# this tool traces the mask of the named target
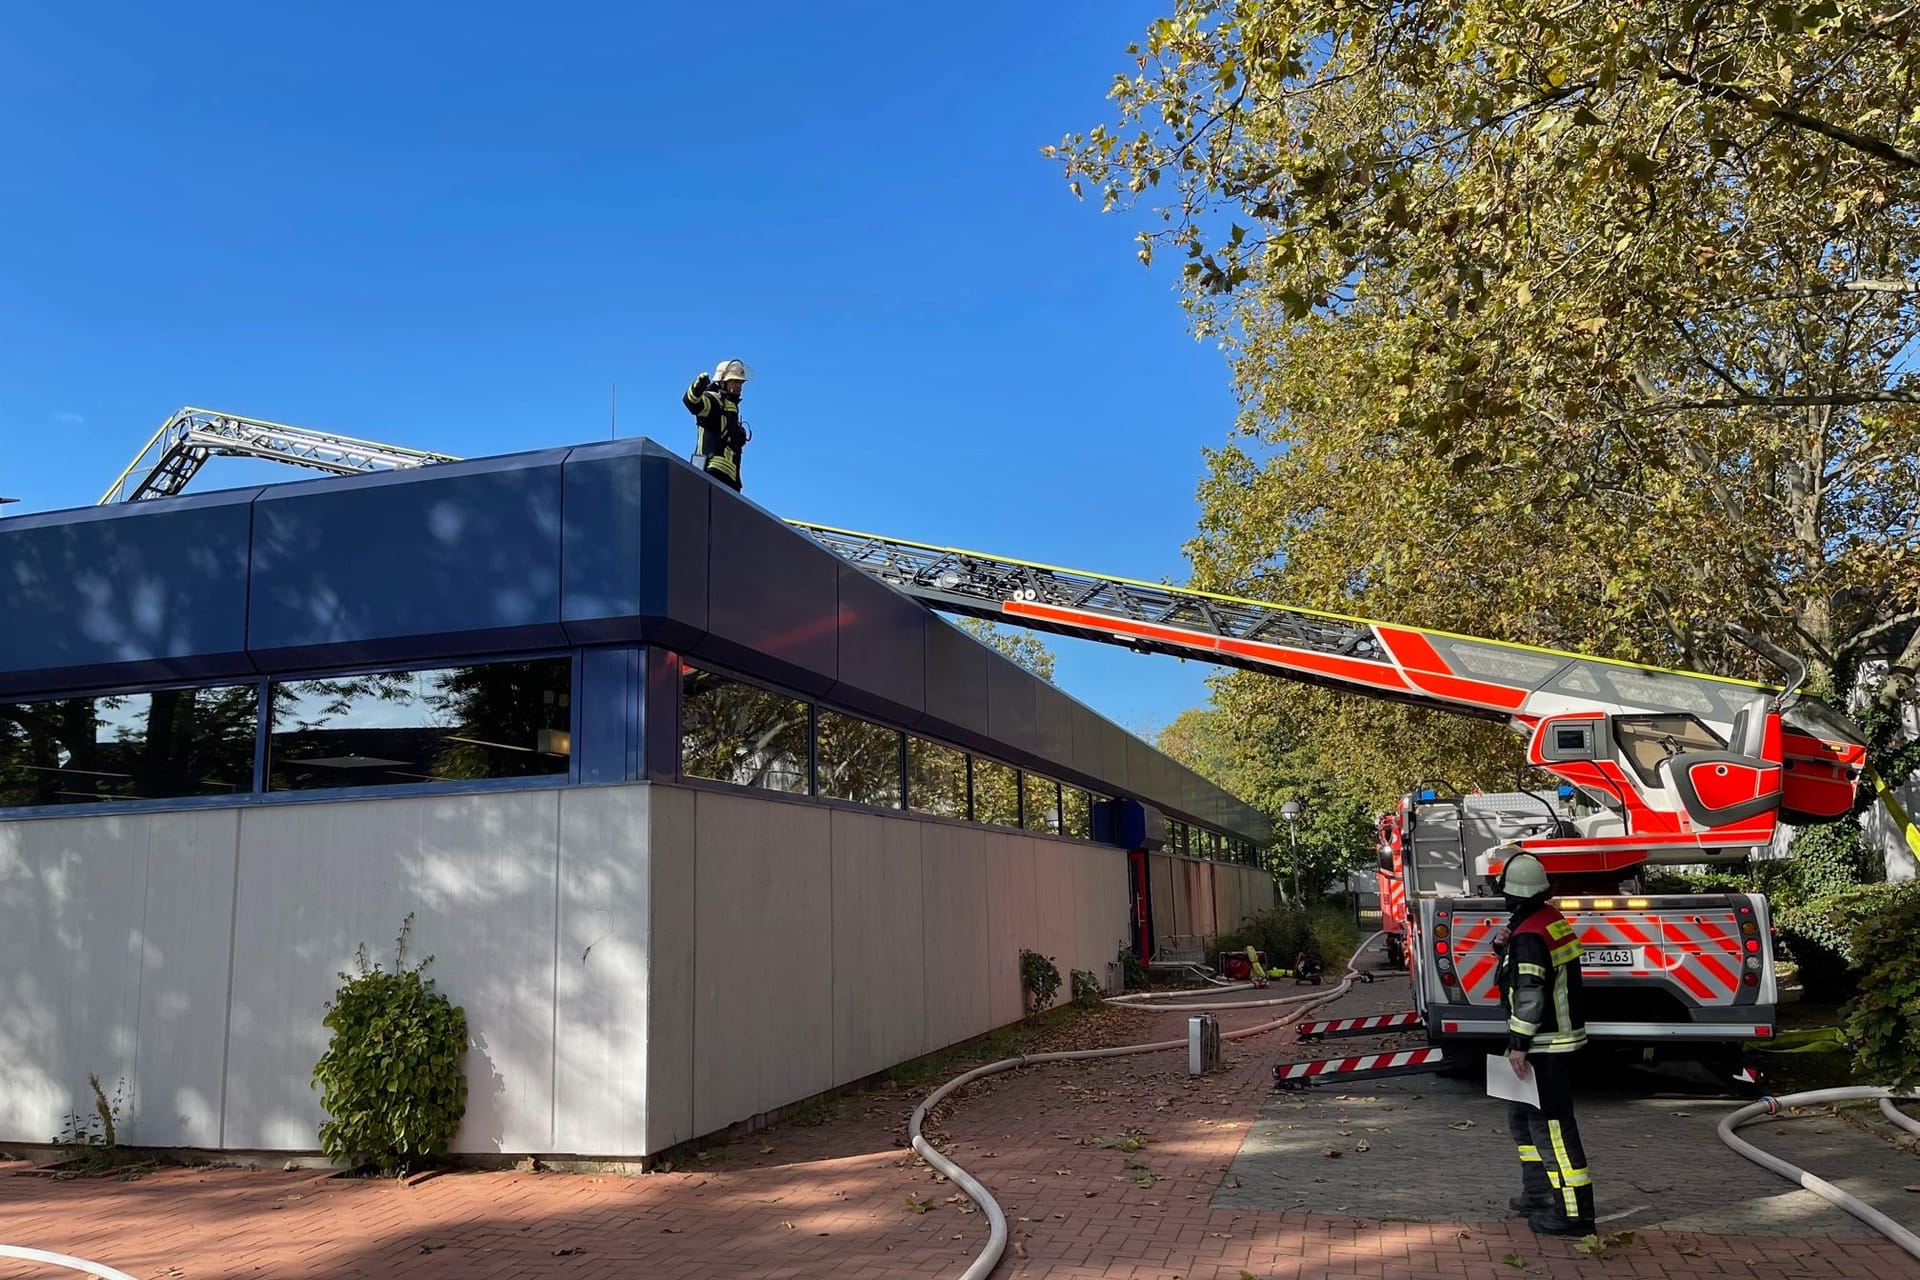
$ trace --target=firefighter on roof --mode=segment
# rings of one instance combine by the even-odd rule
[[[740,417],[740,400],[744,385],[751,375],[750,369],[739,359],[721,361],[711,376],[703,372],[696,377],[683,397],[683,403],[697,421],[697,442],[692,461],[710,476],[736,490],[741,490],[742,453],[752,434]]]
[[[1508,1056],[1519,1079],[1536,1079],[1540,1105],[1509,1102],[1509,1128],[1521,1159],[1522,1194],[1509,1202],[1516,1213],[1527,1215],[1531,1229],[1541,1234],[1584,1235],[1594,1232],[1594,1202],[1590,1173],[1575,1122],[1570,1072],[1573,1055],[1586,1044],[1579,942],[1570,923],[1547,901],[1549,882],[1539,859],[1508,847],[1499,887],[1513,916],[1494,944],[1501,953],[1499,977],[1502,1002],[1508,1014]]]

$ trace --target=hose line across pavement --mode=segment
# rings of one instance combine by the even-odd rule
[[[19,1246],[0,1244],[0,1257],[47,1264],[64,1270],[73,1271],[102,1280],[135,1280],[130,1275],[105,1265],[62,1254]]]
[[[1022,1055],[997,1061],[959,1075],[932,1092],[913,1113],[909,1127],[911,1145],[916,1154],[961,1189],[987,1216],[991,1234],[985,1247],[962,1274],[959,1280],[984,1280],[1000,1262],[1007,1244],[1008,1232],[1004,1211],[984,1185],[927,1141],[921,1131],[927,1115],[946,1098],[975,1081],[1024,1066],[1110,1058],[1186,1048],[1188,1041],[1183,1038],[1102,1049]],[[1229,1007],[1234,1009],[1288,1005],[1299,1005],[1294,1011],[1275,1020],[1221,1035],[1223,1042],[1243,1039],[1295,1023],[1306,1013],[1347,993],[1358,975],[1358,957],[1383,934],[1377,932],[1363,941],[1349,960],[1347,971],[1338,985],[1329,990],[1276,999],[1236,1002]],[[1163,999],[1197,996],[1218,1000],[1221,988],[1190,993],[1165,993]],[[1138,1009],[1143,1004],[1139,996],[1110,998],[1106,1003]],[[1164,1012],[1203,1011],[1199,1006],[1177,1005],[1160,1009]]]
[[[1893,1106],[1893,1098],[1920,1098],[1920,1090],[1897,1092],[1883,1087],[1853,1086],[1824,1089],[1767,1097],[1732,1112],[1721,1121],[1717,1130],[1719,1138],[1738,1154],[1817,1195],[1861,1220],[1916,1258],[1920,1260],[1920,1236],[1840,1188],[1738,1137],[1735,1130],[1752,1119],[1778,1114],[1780,1108],[1879,1099],[1882,1111],[1904,1130],[1920,1133],[1920,1125]]]

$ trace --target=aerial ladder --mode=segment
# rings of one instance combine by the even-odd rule
[[[1599,1038],[1743,1039],[1772,1034],[1775,992],[1767,904],[1756,894],[1668,900],[1638,896],[1637,875],[1646,864],[1727,861],[1772,842],[1781,822],[1821,822],[1850,813],[1866,769],[1865,739],[1844,717],[1796,691],[1805,669],[1777,646],[1732,627],[1730,631],[1788,676],[1783,688],[1294,607],[790,520],[793,527],[850,564],[936,610],[1269,674],[1320,686],[1504,723],[1524,741],[1526,763],[1557,775],[1588,803],[1586,813],[1545,809],[1472,846],[1459,831],[1418,830],[1419,807],[1403,801],[1395,863],[1417,1019],[1434,1042],[1501,1033],[1498,999],[1491,986],[1498,901],[1488,896],[1513,848],[1535,853],[1548,867],[1562,901],[1601,967],[1588,970]],[[455,458],[192,408],[170,417],[101,502],[137,501],[179,493],[211,456],[250,456],[341,474],[400,470]],[[1640,998],[1657,985],[1677,1002],[1656,1012]],[[1328,1025],[1318,1035],[1368,1034],[1375,1028]],[[1453,850],[1424,871],[1417,851]],[[1605,1017],[1610,987],[1623,998],[1613,1018]]]
[[[291,464],[334,474],[348,475],[407,469],[429,464],[456,461],[454,457],[361,440],[344,436],[187,406],[169,417],[99,500],[98,505],[171,497],[183,492],[200,468],[213,457],[250,458]]]

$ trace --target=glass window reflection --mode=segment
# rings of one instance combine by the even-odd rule
[[[396,670],[352,676],[273,683],[270,695],[269,790],[286,791],[417,784],[462,780],[535,777],[566,774],[570,763],[570,661],[545,659],[428,670]]]

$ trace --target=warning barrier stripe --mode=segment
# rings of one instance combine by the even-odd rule
[[[1426,1070],[1441,1065],[1445,1059],[1445,1050],[1436,1047],[1423,1049],[1277,1065],[1274,1070],[1276,1082],[1282,1084],[1311,1082],[1331,1077],[1352,1079],[1363,1074],[1370,1075]]]
[[[1421,1025],[1421,1016],[1416,1010],[1396,1013],[1298,1024],[1297,1031],[1300,1038],[1354,1035],[1411,1028]]]

